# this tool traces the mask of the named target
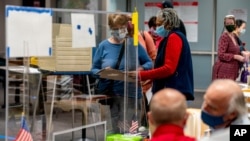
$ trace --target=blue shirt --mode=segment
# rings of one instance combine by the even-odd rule
[[[129,71],[136,70],[137,66],[140,67],[144,68],[144,70],[152,69],[153,65],[152,61],[151,60],[145,50],[141,45],[138,45],[138,47],[133,46],[133,42],[132,38],[128,38],[126,42],[125,49],[120,65],[118,69],[122,71]],[[115,44],[111,43],[106,39],[101,42],[98,47],[96,51],[95,55],[93,59],[92,69],[91,70],[93,74],[98,74],[99,71],[104,68],[109,67],[114,68],[117,62],[120,51],[123,45],[124,44]],[[131,82],[127,82],[125,86],[124,81],[114,81],[113,86],[113,92],[117,95],[124,96],[124,87],[128,87],[126,89],[126,95],[127,93],[129,97],[135,97],[136,91],[136,84]],[[106,88],[108,83],[107,84],[108,79],[100,79],[100,83],[98,87],[101,90]],[[139,85],[137,90],[138,96],[139,99],[141,96],[141,88]],[[138,50],[137,52],[136,49]]]

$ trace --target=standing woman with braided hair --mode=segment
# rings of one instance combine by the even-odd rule
[[[187,100],[194,100],[194,95],[193,70],[191,53],[190,49],[189,44],[185,35],[179,30],[180,20],[175,10],[171,8],[167,8],[160,10],[157,14],[156,25],[157,23],[156,33],[163,38],[160,43],[158,48],[157,57],[156,57],[154,69],[150,70],[142,70],[138,72],[139,79],[142,81],[149,79],[153,79],[153,83],[152,92],[153,94],[160,90],[164,88],[173,88],[178,90],[184,94]],[[136,72],[131,72],[131,77],[135,76]]]

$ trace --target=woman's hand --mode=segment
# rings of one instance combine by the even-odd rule
[[[144,70],[144,68],[140,66],[140,67],[137,68],[138,71]]]
[[[241,51],[241,54],[245,57],[249,57],[249,53],[250,55],[249,51]]]
[[[241,62],[245,62],[246,60],[244,56],[240,55],[234,55],[234,59],[240,61]]]
[[[245,59],[245,62],[248,62],[249,61],[250,53],[249,51],[242,51],[241,53]]]
[[[134,79],[136,79],[137,73],[137,71],[129,71],[128,74],[128,76]]]

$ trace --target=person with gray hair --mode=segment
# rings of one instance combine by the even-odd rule
[[[230,133],[229,126],[232,125],[249,125],[250,123],[249,119],[248,118],[247,109],[245,101],[245,98],[242,91],[240,87],[235,81],[228,79],[216,79],[211,83],[206,92],[204,96],[204,100],[202,106],[202,108],[201,117],[204,123],[210,126],[211,130],[211,136],[202,138],[201,141],[213,141],[218,140],[229,141]]]
[[[153,80],[152,92],[153,94],[160,90],[164,88],[171,88],[176,89],[183,93],[187,100],[194,100],[194,94],[193,96],[194,91],[193,72],[192,60],[190,48],[189,44],[186,37],[179,29],[180,20],[175,10],[170,8],[166,8],[159,11],[156,16],[157,17],[156,22],[157,27],[155,33],[163,38],[160,43],[158,49],[157,56],[155,62],[154,69],[150,70],[142,70],[138,72],[139,80],[144,81],[149,79]],[[136,76],[136,72],[131,72],[131,76]]]
[[[170,88],[166,88],[157,92],[152,98],[150,105],[150,110],[148,113],[149,128],[152,136],[151,141],[195,141],[196,139],[192,137],[186,136],[184,133],[184,128],[188,117],[186,100],[184,95],[177,90]]]
[[[167,0],[163,0],[165,1],[162,1],[162,3],[158,3],[156,6],[162,9],[167,8],[172,8],[173,10],[174,7],[172,1]],[[182,20],[180,18],[180,23],[179,28],[182,33],[186,36],[186,29],[184,24]]]

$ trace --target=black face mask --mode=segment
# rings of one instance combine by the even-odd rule
[[[227,25],[224,27],[228,30],[227,31],[231,33],[231,32],[235,30],[235,25]]]

